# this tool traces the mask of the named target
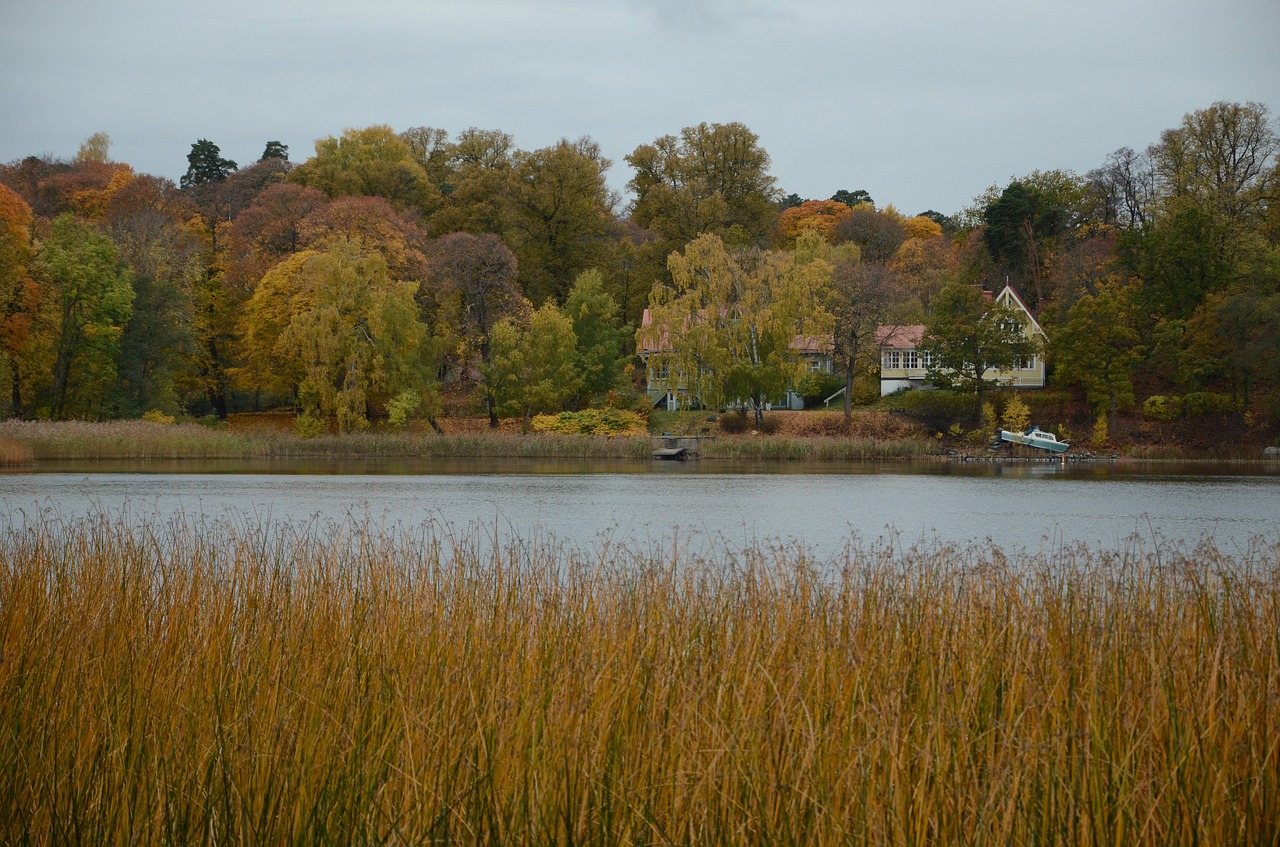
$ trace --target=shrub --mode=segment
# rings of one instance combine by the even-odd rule
[[[1018,432],[1024,432],[1030,425],[1030,410],[1026,403],[1018,396],[1014,395],[1005,405],[1002,419],[1003,427],[1007,430]]]
[[[327,434],[327,427],[326,422],[308,410],[300,414],[295,420],[295,430],[301,438],[313,438]]]
[[[1188,394],[1183,398],[1182,411],[1184,416],[1189,418],[1230,412],[1234,408],[1230,395],[1210,392],[1193,392]]]
[[[930,431],[948,431],[954,423],[972,421],[974,412],[974,396],[950,389],[907,391],[888,396],[881,403],[881,407],[889,410],[906,414],[923,422]]]
[[[803,399],[806,408],[818,406],[826,399],[844,387],[844,379],[834,374],[823,372],[806,372],[797,383],[796,391]]]
[[[776,414],[766,413],[759,427],[756,427],[754,415],[741,409],[723,413],[718,420],[721,431],[727,434],[742,434],[748,432],[757,432],[763,434],[776,434],[780,428],[780,423]]]
[[[174,416],[166,414],[158,410],[151,410],[141,415],[141,420],[145,422],[163,425],[172,425],[176,422]]]
[[[641,415],[633,411],[609,407],[602,409],[587,409],[576,412],[562,412],[555,415],[544,414],[535,416],[532,420],[533,431],[567,434],[581,434],[606,436],[621,435],[644,435],[647,431],[647,423]]]
[[[1163,421],[1170,421],[1178,419],[1182,414],[1183,401],[1181,397],[1175,396],[1152,395],[1143,402],[1143,416],[1150,420]]]
[[[394,428],[401,429],[408,425],[409,421],[416,417],[423,405],[421,395],[415,391],[406,390],[395,396],[389,403],[387,408],[389,425]]]
[[[1093,445],[1101,447],[1107,445],[1109,433],[1107,412],[1105,410],[1098,413],[1092,431],[1092,441]]]

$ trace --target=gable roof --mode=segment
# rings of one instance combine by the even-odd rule
[[[1044,336],[1044,331],[1011,285],[1007,284],[994,300],[998,305],[1003,304],[1022,312],[1030,323],[1035,333]]]

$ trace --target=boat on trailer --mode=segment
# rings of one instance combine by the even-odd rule
[[[1042,431],[1034,425],[1022,433],[1000,429],[999,434],[1000,441],[1042,449],[1055,454],[1063,454],[1069,449],[1070,445],[1067,441],[1058,441],[1054,433]]]

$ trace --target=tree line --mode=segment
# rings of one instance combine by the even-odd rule
[[[1208,406],[1257,424],[1280,421],[1280,163],[1280,134],[1265,105],[1220,102],[1190,114],[1140,153],[1122,148],[1091,172],[1035,171],[988,190],[955,215],[906,215],[858,190],[838,189],[828,199],[805,199],[780,189],[757,137],[742,124],[701,124],[641,145],[624,158],[632,173],[626,205],[605,183],[612,164],[589,137],[526,152],[501,130],[370,127],[318,140],[312,156],[295,165],[280,142],[267,142],[259,160],[241,168],[206,138],[193,143],[179,184],[111,160],[109,137],[92,135],[71,160],[32,156],[0,166],[0,379],[10,416],[61,418],[135,417],[149,412],[198,416],[281,407],[297,409],[304,424],[359,429],[375,418],[436,420],[442,383],[470,384],[489,419],[639,400],[634,354],[645,308],[656,326],[701,332],[662,354],[713,398],[758,401],[799,376],[792,341],[798,337],[829,337],[848,404],[879,367],[874,329],[883,324],[961,325],[978,300],[963,294],[1012,284],[1048,332],[1051,384],[1077,391],[1106,417],[1142,402],[1152,414],[1186,415]]]

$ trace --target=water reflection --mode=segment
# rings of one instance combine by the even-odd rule
[[[943,462],[812,465],[769,463],[414,460],[268,461],[105,463],[0,475],[0,517],[12,527],[44,509],[70,516],[126,510],[137,517],[180,514],[263,521],[364,520],[413,526],[427,520],[463,528],[481,524],[505,535],[552,537],[588,547],[605,538],[664,544],[679,536],[684,544],[734,546],[773,541],[801,544],[820,555],[834,555],[854,537],[992,544],[1035,551],[1078,542],[1115,550],[1140,537],[1145,543],[1192,546],[1204,539],[1241,550],[1258,537],[1277,543],[1276,517],[1280,514],[1280,475],[1262,466],[1194,466],[1195,473],[1181,473],[1169,465]]]

